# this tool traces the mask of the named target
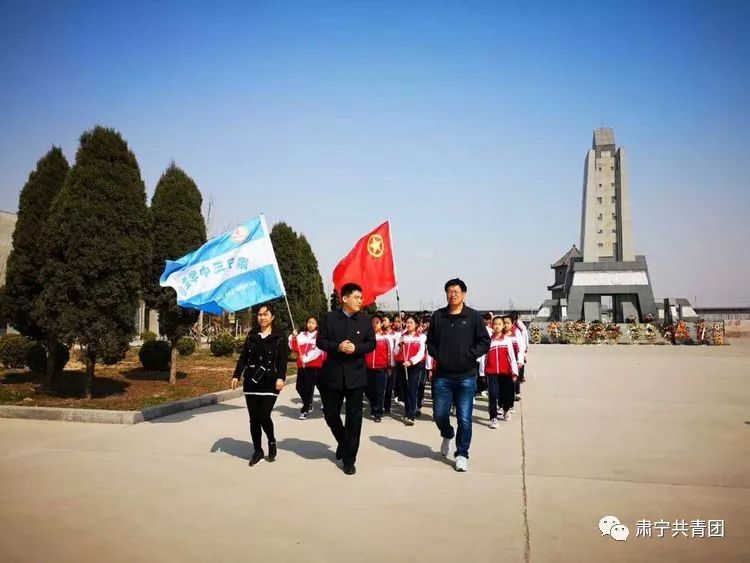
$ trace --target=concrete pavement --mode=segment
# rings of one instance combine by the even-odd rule
[[[743,561],[750,552],[750,408],[750,346],[736,342],[730,347],[532,346],[524,399],[514,419],[495,431],[486,428],[486,401],[477,401],[469,473],[456,474],[437,452],[441,440],[429,415],[408,428],[395,418],[364,422],[357,476],[345,476],[334,462],[334,444],[318,410],[309,421],[297,421],[298,401],[292,388],[285,389],[274,413],[279,448],[278,461],[247,468],[250,449],[246,413],[241,399],[132,426],[0,419],[0,534],[3,561],[78,560],[243,561],[379,561],[527,561]],[[636,537],[636,521],[724,519],[726,538]],[[617,542],[597,530],[600,517],[612,514],[631,529],[627,542]]]

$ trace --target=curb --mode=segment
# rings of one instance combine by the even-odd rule
[[[242,389],[235,389],[216,392],[189,399],[158,405],[140,410],[126,411],[95,409],[78,409],[59,407],[43,407],[0,405],[0,418],[9,418],[37,420],[131,425],[163,417],[216,404],[237,398],[243,395]],[[287,385],[296,380],[296,375],[287,377]]]

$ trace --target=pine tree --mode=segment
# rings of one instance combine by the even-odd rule
[[[319,319],[327,312],[327,304],[321,276],[317,260],[307,239],[304,235],[300,235],[298,239],[304,269],[303,272],[305,280],[304,284],[305,288],[303,296],[304,300],[304,317],[314,315]]]
[[[341,308],[341,301],[337,293],[334,289],[331,293],[329,300],[329,310],[334,311]]]
[[[170,342],[172,347],[169,383],[174,384],[177,379],[177,341],[189,333],[190,328],[198,321],[199,310],[179,307],[176,301],[176,291],[172,288],[163,288],[158,284],[165,267],[165,260],[175,260],[196,249],[206,242],[206,227],[201,213],[202,197],[195,183],[185,172],[172,163],[163,174],[158,182],[153,196],[150,210],[151,226],[152,259],[144,293],[145,304],[159,312],[159,330]]]
[[[326,311],[326,300],[317,260],[306,238],[297,234],[290,226],[282,222],[273,226],[270,236],[283,280],[296,329],[302,328],[308,316],[313,314],[319,317]],[[282,331],[288,333],[292,330],[284,297],[274,301],[275,311],[275,324]],[[254,307],[253,314],[258,310]]]
[[[51,209],[44,236],[49,259],[43,270],[43,277],[46,281],[38,307],[39,319],[43,319],[47,330],[54,330],[65,342],[77,342],[85,352],[86,362],[85,395],[91,398],[96,360],[113,363],[123,358],[136,331],[135,321],[144,274],[150,263],[150,235],[145,189],[135,157],[119,133],[112,129],[97,126],[81,135],[75,163]]]
[[[20,193],[18,218],[13,235],[12,250],[7,261],[6,280],[1,299],[4,318],[23,335],[44,343],[49,357],[56,344],[54,332],[48,331],[37,320],[34,313],[36,304],[43,287],[41,274],[48,258],[44,247],[43,230],[48,218],[52,202],[60,191],[69,170],[69,164],[59,147],[54,147],[40,160]],[[54,361],[48,361],[47,366],[45,384],[48,388],[53,386],[55,377]]]
[[[293,229],[285,223],[281,222],[273,226],[270,235],[272,243],[286,291],[290,309],[294,317],[294,324],[298,329],[303,322],[304,310],[304,302],[303,297],[305,289],[305,278],[302,254],[297,235]],[[275,314],[275,324],[283,333],[290,333],[292,327],[284,298],[274,300]],[[253,319],[257,309],[253,307]]]

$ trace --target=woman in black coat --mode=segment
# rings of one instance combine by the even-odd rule
[[[262,447],[262,432],[266,434],[269,452],[268,461],[272,462],[276,460],[277,449],[271,413],[279,393],[284,388],[289,352],[286,338],[273,325],[274,314],[273,305],[265,304],[260,306],[257,313],[258,326],[249,332],[244,343],[231,383],[231,388],[235,389],[242,378],[250,423],[250,431],[254,449],[249,465],[254,466],[265,458]]]

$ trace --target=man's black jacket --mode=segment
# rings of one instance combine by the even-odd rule
[[[370,317],[362,312],[355,313],[350,318],[341,309],[327,313],[319,328],[316,344],[319,349],[325,351],[328,355],[322,369],[320,382],[321,386],[336,389],[352,389],[366,386],[367,382],[365,355],[376,348],[376,340]],[[344,354],[338,350],[339,344],[346,340],[351,341],[355,346],[355,352],[351,354]]]
[[[476,360],[488,352],[490,344],[490,339],[481,316],[476,310],[464,305],[462,311],[454,316],[450,314],[447,307],[438,310],[433,313],[427,337],[427,348],[429,353],[437,362],[436,377],[459,377],[476,370],[477,365]]]

